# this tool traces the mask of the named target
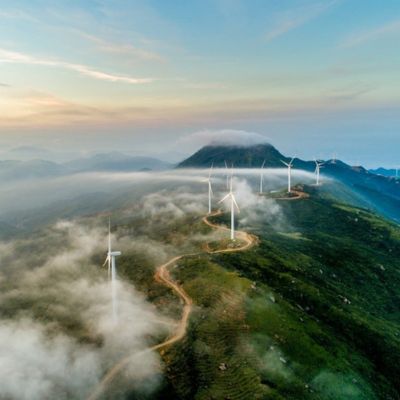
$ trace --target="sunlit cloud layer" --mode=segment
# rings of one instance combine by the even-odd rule
[[[153,82],[155,80],[151,78],[136,78],[108,73],[94,69],[85,65],[65,62],[39,58],[17,52],[5,50],[0,48],[0,63],[14,63],[30,65],[38,65],[46,67],[51,67],[67,69],[89,77],[95,79],[113,82],[119,82],[131,84],[140,84]]]
[[[74,145],[77,135],[84,131],[96,134],[100,128],[119,138],[136,138],[137,149],[152,146],[145,133],[150,130],[158,145],[163,145],[185,133],[189,134],[197,130],[233,129],[266,133],[278,147],[283,137],[303,137],[316,148],[318,136],[332,142],[345,135],[354,140],[361,135],[368,141],[385,140],[393,143],[393,136],[399,127],[400,95],[394,83],[400,79],[399,59],[395,48],[399,34],[400,4],[393,2],[386,8],[374,2],[333,0],[284,0],[277,2],[214,1],[180,5],[157,1],[140,0],[134,4],[120,0],[74,3],[64,0],[57,2],[42,0],[40,8],[33,2],[21,0],[3,6],[0,12],[0,143],[11,143],[11,133],[15,141],[31,131],[32,144],[43,130],[50,132],[55,142]],[[105,135],[96,137],[97,146],[106,146]]]
[[[400,19],[396,19],[398,20],[391,21],[373,29],[356,34],[350,35],[340,46],[349,48],[364,44],[369,42],[375,40],[389,36],[393,36],[397,37],[397,41],[400,36]]]

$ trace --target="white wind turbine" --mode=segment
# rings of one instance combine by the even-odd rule
[[[111,234],[110,219],[109,221],[108,244],[108,250],[106,259],[103,265],[108,264],[108,275],[111,280],[112,303],[113,317],[114,322],[117,322],[117,315],[118,311],[117,302],[117,298],[116,275],[116,268],[115,257],[120,256],[122,252],[118,251],[112,251],[111,246]]]
[[[260,180],[260,189],[259,191],[261,195],[263,192],[263,179],[264,173],[263,169],[266,162],[266,160],[264,160],[261,167]]]
[[[229,189],[229,170],[226,160],[224,160],[225,167],[226,171],[226,189]]]
[[[208,183],[208,214],[212,213],[211,212],[212,206],[212,198],[213,194],[211,180],[211,176],[213,167],[213,163],[212,162],[210,169],[208,179],[202,181]]]
[[[235,197],[233,193],[232,184],[233,176],[231,176],[230,183],[230,189],[229,193],[220,200],[219,203],[221,203],[227,199],[229,198],[230,199],[231,213],[231,230],[230,236],[231,240],[235,240],[235,229],[234,225],[235,217],[235,206],[238,212],[240,212],[240,210],[237,204]]]
[[[316,169],[315,168],[316,180],[316,185],[319,186],[320,184],[320,170],[322,166],[323,168],[324,162],[321,162],[315,159]]]
[[[281,161],[283,164],[287,166],[288,170],[288,193],[291,193],[291,173],[293,165],[294,158],[293,157],[289,163],[288,163],[282,160]]]

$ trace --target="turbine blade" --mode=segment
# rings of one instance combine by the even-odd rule
[[[210,180],[209,183],[209,187],[211,195],[214,195],[212,188],[212,185]]]
[[[108,261],[109,263],[109,256],[107,256],[105,260],[105,261],[102,266],[104,267],[107,263]]]
[[[211,176],[213,168],[213,162],[212,162],[209,172],[209,178],[210,180]]]
[[[111,227],[110,216],[109,218],[108,234],[108,252],[111,252]]]
[[[263,169],[266,162],[265,158],[262,164],[261,169]]]
[[[282,160],[281,161],[282,163],[288,167],[289,167],[289,164]]]
[[[228,193],[227,195],[222,198],[219,202],[220,203],[221,203],[231,196],[231,193]]]
[[[232,200],[238,211],[239,213],[240,211],[240,210],[235,198],[233,194],[232,196]]]

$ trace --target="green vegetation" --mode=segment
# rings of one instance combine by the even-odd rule
[[[315,193],[308,199],[280,202],[283,214],[290,223],[285,230],[276,231],[267,221],[260,221],[253,231],[260,237],[260,244],[248,252],[196,256],[184,259],[172,273],[194,300],[195,304],[187,337],[164,353],[166,379],[159,395],[159,399],[317,399],[340,400],[399,399],[400,360],[400,231],[398,227],[364,210],[335,203],[331,200],[318,197]],[[215,220],[224,223],[225,215]]]
[[[154,280],[155,266],[178,254],[198,254],[183,258],[171,273],[193,299],[194,305],[186,338],[162,352],[163,372],[157,392],[132,392],[129,398],[137,400],[255,400],[400,400],[400,227],[365,210],[336,202],[317,188],[305,187],[311,197],[294,201],[277,200],[282,213],[278,227],[269,219],[251,223],[251,232],[259,237],[260,243],[251,250],[226,254],[205,254],[205,249],[215,250],[230,245],[226,232],[205,236],[214,231],[202,222],[199,216],[186,214],[179,218],[149,220],[134,211],[122,211],[114,217],[116,234],[129,244],[129,237],[135,238],[118,260],[118,273],[129,281],[168,319],[179,320],[183,305],[172,291]],[[37,290],[35,296],[14,294],[11,283],[3,282],[3,290],[11,293],[4,297],[2,315],[6,317],[26,312],[45,322],[57,321],[55,327],[84,342],[100,345],[101,337],[93,337],[82,322],[79,311],[74,315],[66,314],[58,307],[62,294]],[[56,254],[65,237],[51,231],[36,239],[34,251],[30,246],[17,248],[20,254],[38,254],[35,264],[42,265],[41,250],[48,248],[48,234],[53,238],[50,251]],[[99,270],[92,265],[102,265],[104,254],[100,254],[86,264],[62,273],[105,279],[106,269],[99,276]],[[229,225],[229,215],[214,217],[214,223]],[[165,340],[165,330],[149,339],[150,344]],[[54,270],[48,278],[55,279],[69,278]],[[110,396],[119,388],[117,379],[109,390]],[[78,297],[73,307],[78,311],[80,306]]]

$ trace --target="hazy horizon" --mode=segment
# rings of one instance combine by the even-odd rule
[[[283,153],[310,159],[314,157],[328,158],[334,153],[350,164],[359,163],[369,167],[398,165],[397,149],[400,145],[400,98],[395,83],[399,78],[398,40],[400,33],[400,4],[393,0],[386,1],[384,6],[374,1],[318,0],[271,1],[213,0],[186,3],[138,0],[132,2],[95,0],[79,3],[62,0],[56,3],[48,0],[19,0],[2,5],[0,14],[0,150],[6,150],[24,144],[60,151],[88,153],[121,150],[152,156],[166,153],[187,155],[195,150],[187,140],[184,146],[182,140],[199,131],[239,130],[263,135]]]
[[[373,161],[365,156],[350,153],[346,157],[346,153],[339,154],[334,148],[330,151],[326,149],[312,153],[306,150],[293,152],[286,152],[282,149],[290,146],[279,146],[268,138],[251,132],[223,130],[221,131],[203,131],[182,137],[169,148],[163,150],[149,149],[145,151],[138,149],[134,146],[130,147],[115,145],[115,147],[96,146],[86,149],[62,148],[43,145],[23,143],[0,147],[0,161],[17,160],[22,161],[39,160],[50,161],[62,164],[78,159],[89,158],[97,155],[119,153],[133,157],[147,157],[156,159],[173,165],[179,163],[207,145],[229,145],[246,147],[256,144],[270,144],[284,155],[290,157],[294,157],[309,161],[315,158],[329,160],[334,158],[342,161],[350,165],[359,166],[372,169],[381,167],[389,169],[397,169],[399,164],[385,160],[381,162]],[[230,141],[221,141],[221,137],[225,138],[232,132],[234,139]],[[254,142],[246,142],[248,136],[259,139]]]

